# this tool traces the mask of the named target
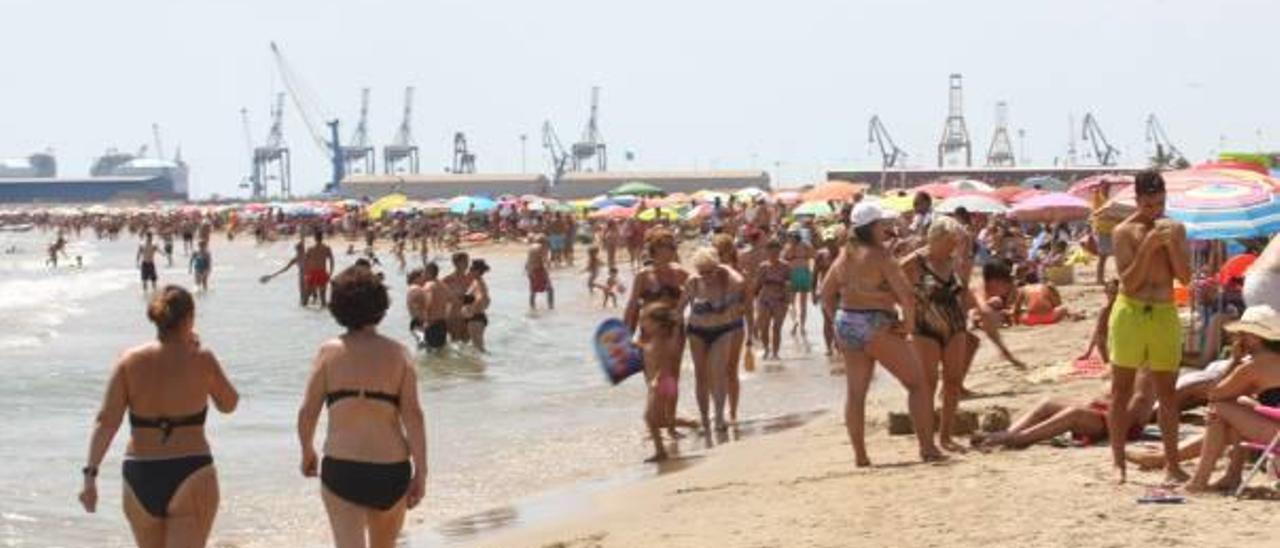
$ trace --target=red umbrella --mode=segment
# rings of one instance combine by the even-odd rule
[[[869,188],[868,185],[843,181],[829,181],[817,185],[802,195],[803,201],[850,201],[855,195],[863,193]]]
[[[1035,222],[1056,222],[1082,220],[1088,217],[1091,212],[1090,204],[1082,198],[1059,192],[1042,194],[1022,201],[1013,207],[1009,213],[1010,217],[1020,221]]]
[[[911,195],[923,192],[936,199],[944,199],[950,197],[959,193],[959,189],[956,187],[944,182],[935,182],[922,185],[910,190]]]
[[[1075,196],[1083,198],[1090,198],[1097,189],[1103,187],[1107,187],[1109,195],[1113,195],[1118,188],[1122,188],[1130,186],[1134,183],[1134,177],[1130,175],[1124,175],[1104,174],[1088,177],[1079,181],[1072,185],[1068,192]]]

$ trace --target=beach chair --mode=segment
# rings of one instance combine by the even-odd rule
[[[1256,474],[1265,467],[1269,467],[1273,476],[1280,480],[1280,431],[1266,444],[1251,442],[1243,442],[1241,446],[1250,449],[1261,451],[1261,454],[1248,473],[1243,479],[1233,495],[1239,499],[1247,486]],[[1280,423],[1280,408],[1276,408],[1264,406],[1256,406],[1255,411]]]

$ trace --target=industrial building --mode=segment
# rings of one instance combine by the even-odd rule
[[[13,203],[66,203],[122,201],[186,200],[188,191],[188,168],[180,159],[167,160],[111,151],[94,162],[87,177],[57,177],[57,162],[51,154],[42,153],[23,158],[0,160],[0,202]]]
[[[539,174],[491,174],[457,173],[427,175],[406,173],[399,175],[350,175],[341,182],[338,189],[343,196],[360,199],[365,198],[375,199],[388,194],[401,193],[412,199],[424,200],[454,197],[464,195],[474,195],[495,197],[508,194],[518,196],[527,194],[546,195],[551,184],[546,176]]]
[[[551,196],[562,199],[579,199],[597,196],[628,182],[641,181],[661,188],[668,193],[689,193],[709,189],[730,190],[751,187],[766,189],[770,187],[769,175],[763,171],[681,171],[677,172],[573,172],[564,174],[551,190]]]

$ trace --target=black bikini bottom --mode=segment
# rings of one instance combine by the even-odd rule
[[[708,346],[713,345],[721,336],[735,331],[742,328],[745,323],[743,318],[723,325],[715,326],[702,326],[688,325],[686,329],[688,334],[698,337]]]
[[[431,349],[436,349],[443,348],[447,342],[447,334],[448,336],[447,323],[445,320],[438,320],[428,323],[423,333],[425,346]]]
[[[187,478],[197,471],[213,463],[212,457],[208,455],[195,456],[156,460],[141,460],[131,459],[123,461],[123,477],[139,501],[150,515],[160,518],[166,517],[168,506],[177,490]]]
[[[412,466],[408,461],[397,463],[374,463],[346,460],[325,456],[322,461],[321,482],[330,491],[339,497],[354,504],[385,511],[395,506],[408,490],[412,472]]]

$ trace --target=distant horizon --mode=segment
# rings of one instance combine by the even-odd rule
[[[537,4],[446,0],[430,5],[394,0],[361,3],[303,2],[184,4],[147,0],[76,4],[76,18],[52,3],[19,0],[6,9],[12,21],[27,21],[0,36],[6,51],[27,52],[5,63],[10,76],[0,102],[0,158],[20,158],[53,147],[61,176],[87,175],[90,162],[109,148],[135,152],[144,143],[154,152],[150,124],[159,123],[166,158],[180,146],[191,171],[191,197],[246,195],[238,186],[249,170],[249,154],[239,109],[249,110],[252,146],[264,143],[273,93],[284,89],[267,44],[277,41],[318,117],[339,117],[344,142],[354,129],[361,87],[371,87],[369,134],[378,158],[399,124],[405,85],[416,86],[413,127],[423,173],[444,173],[455,130],[466,133],[481,173],[550,173],[540,128],[549,119],[565,144],[577,140],[587,119],[591,86],[601,85],[600,128],[609,149],[610,171],[758,169],[788,187],[814,182],[829,168],[879,168],[879,153],[867,144],[867,120],[878,114],[912,167],[933,167],[947,109],[947,78],[952,71],[964,75],[964,112],[976,166],[984,164],[998,100],[1007,102],[1014,155],[1023,156],[1017,130],[1025,130],[1028,165],[1047,166],[1065,155],[1070,133],[1082,155],[1089,149],[1078,128],[1085,113],[1094,113],[1124,166],[1146,164],[1145,119],[1153,112],[1188,159],[1197,164],[1221,153],[1280,149],[1267,51],[1280,6],[1241,0],[1223,1],[1210,10],[1191,0],[1137,0],[1119,5],[1093,0],[1059,6],[994,0],[958,5],[913,0],[852,2],[802,1],[780,6],[711,1],[689,5],[668,0],[637,6],[572,0]],[[290,101],[285,108],[284,137],[292,152],[295,194],[314,194],[329,178],[329,165]],[[527,136],[522,171],[520,134]],[[355,27],[365,18],[378,26]]]

